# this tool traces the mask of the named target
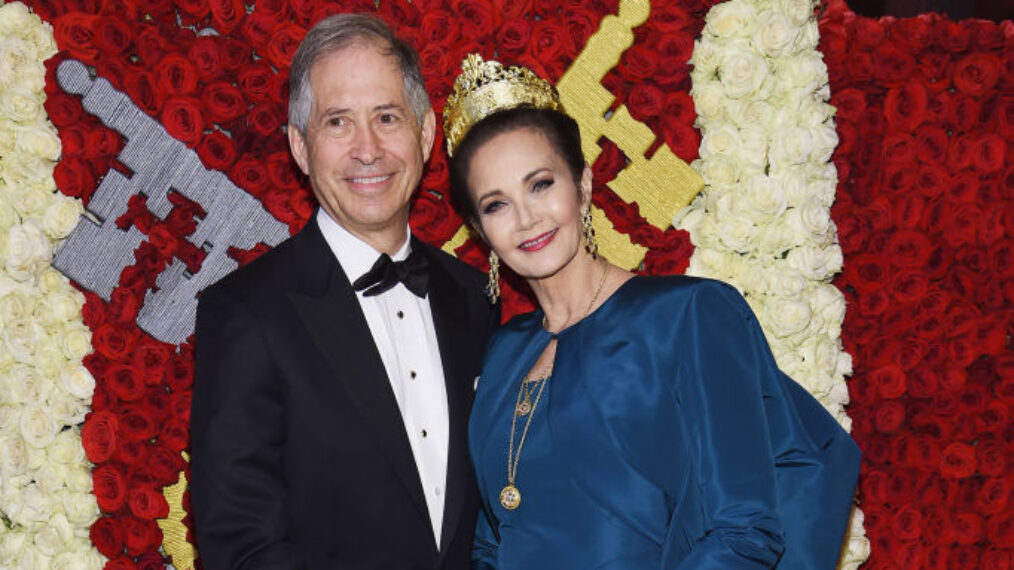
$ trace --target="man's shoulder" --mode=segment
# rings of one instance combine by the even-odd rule
[[[257,258],[229,273],[203,291],[201,296],[222,294],[250,300],[286,287],[286,284],[295,278],[299,264],[299,250],[306,245],[300,242],[306,241],[301,232],[291,236]]]

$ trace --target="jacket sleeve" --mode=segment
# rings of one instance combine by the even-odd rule
[[[484,505],[483,510],[479,512],[474,540],[472,558],[472,570],[495,570],[499,544],[499,540],[493,529],[486,506]]]
[[[196,363],[191,425],[192,462],[190,487],[198,548],[204,567],[218,569],[291,569],[305,567],[289,541],[288,491],[283,476],[282,444],[284,439],[285,409],[279,374],[271,360],[261,325],[243,303],[219,289],[211,288],[203,293],[198,305],[196,331]]]
[[[698,474],[700,512],[703,517],[703,532],[690,547],[689,555],[676,567],[687,570],[772,568],[776,565],[784,548],[782,523],[778,513],[774,467],[762,396],[761,375],[768,366],[769,350],[750,309],[734,289],[723,284],[706,281],[694,295],[686,314],[688,337],[684,339],[683,362],[676,390],[686,412],[691,451],[700,470]]]

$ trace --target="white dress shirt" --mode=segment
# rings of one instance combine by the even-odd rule
[[[441,359],[428,298],[419,298],[399,282],[395,287],[378,295],[367,297],[357,291],[357,297],[382,360],[401,413],[422,485],[437,545],[440,541],[447,471],[449,428],[446,389]],[[351,282],[365,274],[379,258],[380,253],[335,222],[322,208],[315,217],[325,239]],[[405,260],[411,251],[409,238],[391,258],[395,261]]]

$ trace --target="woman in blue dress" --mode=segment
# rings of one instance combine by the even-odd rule
[[[817,401],[778,370],[754,315],[734,287],[697,277],[640,277],[597,256],[590,227],[591,171],[583,160],[578,125],[560,109],[555,89],[528,70],[468,56],[444,112],[454,198],[463,215],[491,248],[491,294],[497,294],[497,265],[503,262],[530,284],[540,309],[510,320],[491,339],[471,414],[469,443],[483,505],[476,531],[473,567],[503,569],[828,568],[835,566],[851,505],[859,462],[858,448]]]

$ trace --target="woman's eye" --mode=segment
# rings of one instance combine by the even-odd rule
[[[491,214],[497,211],[503,207],[504,202],[498,200],[487,203],[482,209],[483,214]]]
[[[545,178],[536,181],[533,185],[533,190],[538,191],[543,190],[550,187],[554,182],[552,178]]]

